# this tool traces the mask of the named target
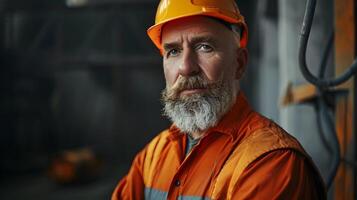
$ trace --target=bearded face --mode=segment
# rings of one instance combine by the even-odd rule
[[[224,114],[228,111],[234,102],[237,92],[235,88],[233,80],[224,80],[223,77],[219,80],[215,82],[210,82],[200,75],[189,77],[179,77],[179,78],[174,86],[170,88],[166,87],[162,93],[162,101],[164,105],[164,115],[168,117],[182,132],[189,134],[200,132],[202,132],[216,125]],[[180,95],[181,92],[185,90],[191,90],[193,89],[204,89],[203,92],[186,95]]]
[[[220,121],[222,117],[231,107],[235,101],[239,87],[238,82],[244,71],[247,59],[247,54],[246,50],[239,48],[239,36],[216,20],[203,16],[196,16],[175,20],[166,24],[162,29],[162,46],[163,66],[167,88],[162,91],[162,100],[164,107],[164,114],[184,133],[189,134],[195,138],[201,137],[206,130],[216,125]]]

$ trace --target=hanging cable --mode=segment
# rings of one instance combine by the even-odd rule
[[[322,108],[317,101],[312,102],[314,103],[314,107],[316,114],[316,119],[318,126],[318,130],[319,136],[323,145],[328,152],[332,154],[333,152],[333,148],[329,142],[328,139],[323,129],[323,120],[320,115],[321,114],[318,114]],[[331,31],[331,32],[329,36],[327,47],[326,45],[318,70],[318,78],[323,79],[325,73],[330,52],[331,52],[332,46],[334,39],[334,31]],[[323,88],[317,87],[318,89],[318,93],[321,94],[318,98],[320,98],[325,102],[326,102],[325,97],[324,99],[326,91],[323,90]]]
[[[334,31],[331,31],[331,32],[328,38],[328,43],[324,50],[322,58],[319,66],[318,73],[318,77],[319,79],[323,79],[324,77],[327,65],[328,58],[332,48],[334,40]]]
[[[327,149],[332,155],[332,161],[326,181],[327,188],[330,188],[336,175],[341,160],[340,153],[340,147],[337,136],[334,121],[333,123],[333,118],[328,111],[329,109],[327,105],[325,97],[328,92],[328,87],[336,86],[343,83],[352,77],[357,71],[357,60],[354,61],[351,67],[338,77],[333,79],[324,79],[324,74],[326,70],[327,65],[328,55],[332,46],[333,41],[334,37],[334,32],[331,33],[328,44],[323,54],[322,60],[319,67],[318,77],[315,76],[310,72],[306,63],[306,53],[307,45],[311,30],[313,19],[315,12],[316,4],[316,0],[307,0],[306,9],[303,24],[301,31],[299,47],[299,63],[300,69],[305,79],[317,87],[318,95],[317,101],[315,103],[315,108],[317,111],[317,119],[321,138],[324,144]],[[326,122],[327,130],[323,131],[322,121]]]
[[[319,113],[321,109],[318,104],[316,99],[316,101],[313,102],[314,108],[316,115],[317,128],[318,128],[319,137],[321,140],[322,144],[329,154],[332,154],[333,152],[333,148],[330,143],[327,136],[326,135],[323,128],[323,121]]]
[[[317,86],[318,96],[317,100],[315,102],[315,110],[316,110],[319,133],[324,146],[328,151],[331,155],[332,159],[331,165],[326,181],[327,188],[330,188],[336,175],[340,161],[340,146],[338,140],[336,131],[332,116],[330,115],[328,106],[327,105],[325,96],[329,91],[324,88]],[[324,78],[324,74],[326,70],[329,49],[331,49],[332,45],[331,35],[329,42],[325,50],[321,63],[319,67],[319,78]],[[327,127],[324,131],[322,123],[325,122]]]
[[[332,143],[331,148],[332,146],[332,161],[330,170],[327,178],[326,181],[327,188],[330,188],[336,175],[340,161],[340,147],[337,136],[335,130],[335,126],[330,116],[329,115],[327,106],[322,97],[318,99],[318,104],[320,108],[320,110],[317,114],[321,117],[320,118],[327,122],[326,125],[328,126],[325,132]]]
[[[299,51],[299,65],[302,73],[306,80],[316,86],[322,87],[323,88],[335,86],[339,85],[343,83],[352,77],[357,71],[357,60],[355,60],[350,68],[346,70],[343,74],[336,78],[332,79],[322,79],[318,78],[311,73],[308,68],[306,62],[306,53],[307,45],[308,41],[315,12],[316,4],[316,0],[307,0],[307,4],[300,36]]]

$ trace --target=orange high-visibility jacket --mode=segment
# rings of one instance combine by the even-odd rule
[[[200,200],[206,199],[229,200],[267,200],[271,199],[292,200],[298,200],[327,199],[323,182],[311,159],[305,152],[298,141],[273,122],[253,111],[248,104],[241,91],[234,106],[222,119],[216,127],[211,128],[186,157],[185,152],[187,137],[174,126],[155,137],[135,158],[129,172],[119,183],[112,196],[112,200],[159,200],[163,199],[176,200]]]

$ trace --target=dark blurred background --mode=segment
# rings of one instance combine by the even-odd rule
[[[127,170],[133,157],[151,138],[171,124],[161,115],[160,92],[165,86],[160,54],[146,35],[146,29],[153,24],[158,0],[0,0],[0,159],[0,199],[5,200],[46,200],[90,200],[109,199],[114,187]],[[298,38],[305,7],[305,1],[287,0],[239,0],[237,2],[249,26],[249,46],[250,56],[248,69],[243,81],[243,88],[251,103],[255,109],[277,122],[299,139],[316,163],[322,174],[326,176],[331,157],[324,148],[318,135],[314,109],[308,105],[294,105],[287,107],[279,106],[289,84],[295,85],[305,82],[299,71],[297,58]],[[308,53],[312,71],[316,72],[329,33],[333,27],[333,0],[319,1]],[[328,76],[333,75],[333,52],[328,61]]]

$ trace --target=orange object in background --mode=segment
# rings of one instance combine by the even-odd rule
[[[49,177],[56,182],[61,184],[80,183],[84,183],[93,180],[99,176],[101,167],[101,162],[92,150],[86,148],[84,149],[64,151],[54,158],[50,166],[49,171]]]

